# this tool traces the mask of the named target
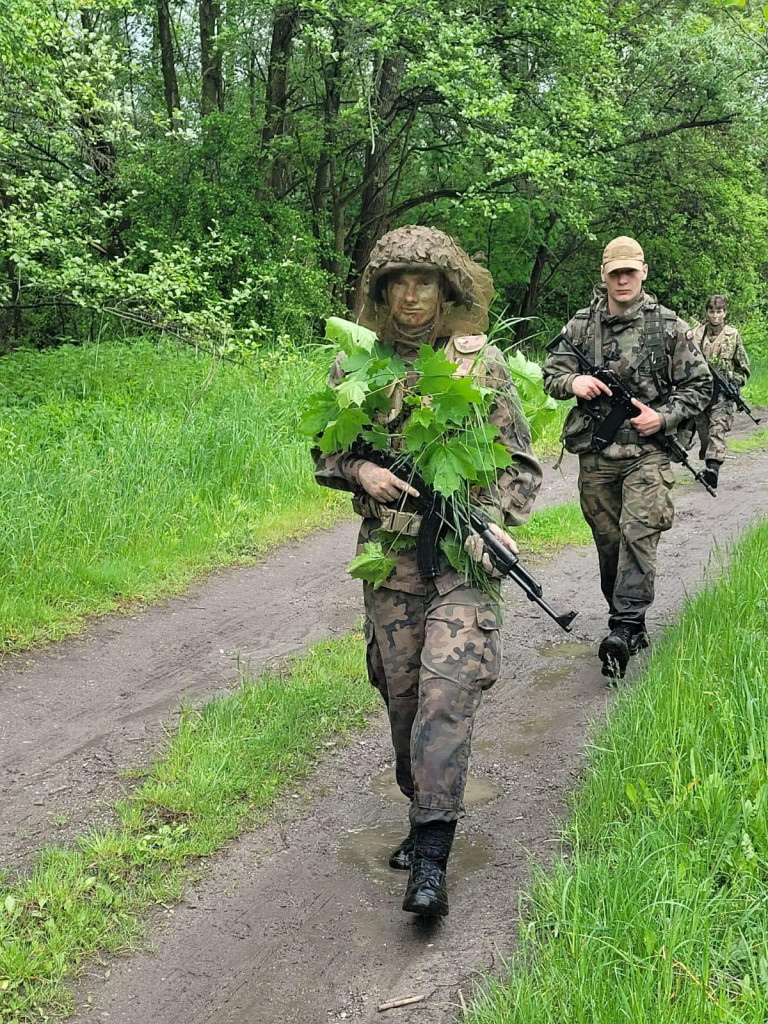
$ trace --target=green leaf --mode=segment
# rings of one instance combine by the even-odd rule
[[[457,363],[451,363],[446,357],[443,348],[435,350],[427,345],[421,345],[419,352],[419,356],[412,367],[421,375],[417,386],[420,393],[425,395],[433,393],[434,388],[441,388],[445,378],[450,379],[458,367]]]
[[[433,443],[441,437],[444,431],[443,425],[436,422],[434,411],[428,407],[423,407],[415,410],[409,418],[403,430],[406,441],[406,447],[409,452],[416,453]]]
[[[348,571],[351,576],[373,584],[375,589],[379,588],[387,579],[396,565],[396,559],[385,554],[381,543],[368,542],[365,546],[363,553],[357,556],[349,565]]]
[[[370,420],[364,411],[357,407],[352,406],[341,411],[336,419],[328,424],[321,436],[318,443],[322,452],[333,452],[342,451],[348,448],[361,432],[362,426],[370,424]]]
[[[367,384],[354,377],[350,377],[341,381],[336,388],[336,393],[338,397],[338,406],[345,408],[351,405],[361,406],[370,390]]]
[[[445,423],[451,422],[461,424],[473,413],[474,408],[482,403],[482,394],[472,379],[468,377],[458,378],[440,378],[441,386],[440,390],[432,392],[432,406],[438,419]]]
[[[415,548],[416,538],[408,535],[380,530],[376,532],[383,549],[384,547],[388,555],[393,555],[400,551]]]
[[[464,480],[469,479],[474,479],[476,474],[475,467],[468,462],[467,456],[460,443],[454,438],[444,445],[435,445],[427,452],[423,461],[420,465],[425,480],[433,485],[437,491],[444,495],[449,496],[459,490]],[[472,477],[467,477],[468,464]]]
[[[360,325],[338,317],[329,317],[326,322],[325,338],[338,342],[344,351],[350,354],[361,348],[369,352],[371,351],[376,341],[376,333]]]
[[[313,437],[323,432],[331,421],[335,420],[339,411],[339,407],[335,392],[327,386],[323,391],[317,392],[310,396],[305,410],[301,418],[298,429],[301,434]]]

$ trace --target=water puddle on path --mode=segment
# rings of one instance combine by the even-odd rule
[[[364,828],[350,832],[339,843],[338,854],[341,861],[346,865],[356,868],[379,884],[396,885],[400,878],[404,890],[408,872],[395,870],[388,866],[389,853],[401,842],[407,832],[407,821],[402,826],[390,825]],[[486,836],[466,836],[458,832],[452,851],[449,868],[449,875],[453,872],[465,877],[481,869],[491,862],[493,854],[490,838]]]
[[[547,691],[555,688],[569,676],[572,670],[570,666],[565,667],[543,668],[535,671],[532,677],[533,686],[537,689],[543,691]]]
[[[466,807],[478,806],[496,799],[502,792],[499,787],[487,780],[469,776],[464,793],[464,803]],[[371,785],[371,791],[394,803],[408,804],[407,799],[401,792],[396,783],[393,771],[387,771],[382,773],[374,779]]]
[[[579,641],[559,641],[547,644],[537,648],[537,653],[545,657],[566,658],[587,657],[593,654],[593,645]]]

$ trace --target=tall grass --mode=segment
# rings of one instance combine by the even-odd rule
[[[768,1013],[768,522],[755,527],[740,544],[725,575],[688,603],[680,621],[654,653],[640,687],[624,693],[591,749],[589,770],[564,835],[572,850],[546,873],[539,869],[525,908],[521,953],[513,960],[507,984],[494,986],[465,1018],[473,1024],[562,1024],[594,1024],[740,1022],[764,1024]]]
[[[137,343],[16,354],[3,358],[0,382],[0,648],[9,649],[68,633],[85,613],[102,612],[132,598],[148,599],[178,587],[207,567],[258,552],[281,538],[297,535],[338,515],[339,497],[313,483],[307,442],[295,431],[305,396],[322,381],[329,353],[283,352],[257,358],[245,369],[166,344]]]

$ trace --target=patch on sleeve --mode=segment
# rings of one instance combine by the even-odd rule
[[[693,340],[694,336],[694,331],[690,328],[686,331],[685,335],[686,339],[690,341]]]
[[[457,336],[452,339],[455,348],[460,354],[467,355],[478,352],[487,341],[487,337],[484,333],[479,335],[465,336]]]

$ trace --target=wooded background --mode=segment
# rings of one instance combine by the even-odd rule
[[[383,231],[412,220],[434,224],[455,235],[471,253],[483,252],[497,283],[497,312],[531,318],[521,335],[561,321],[589,300],[605,240],[624,232],[641,240],[651,266],[649,288],[684,315],[700,314],[709,293],[723,291],[740,317],[765,313],[768,270],[768,150],[765,105],[768,71],[765,8],[758,4],[600,0],[438,3],[433,0],[309,0],[297,5],[245,0],[6,0],[0,11],[0,261],[0,352],[25,343],[39,346],[161,326],[241,347],[312,340],[322,317],[354,304],[355,287],[374,241]]]

